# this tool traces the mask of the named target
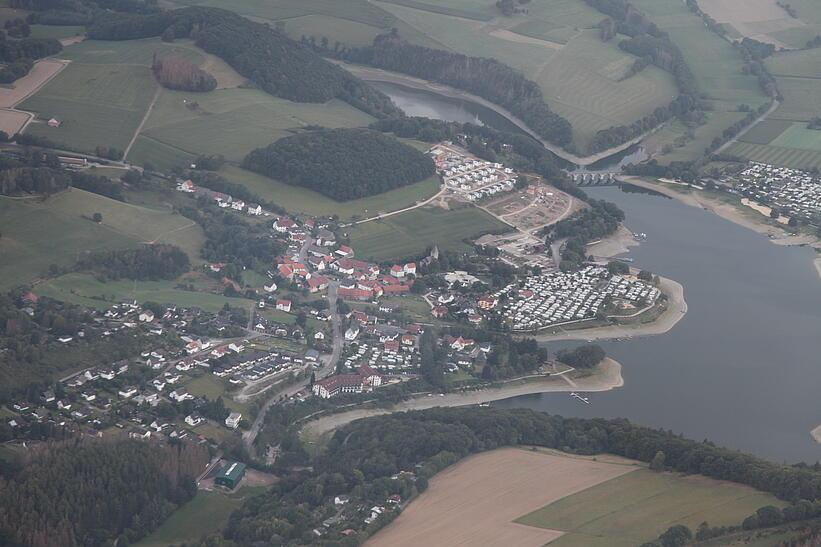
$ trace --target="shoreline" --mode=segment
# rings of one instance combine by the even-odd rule
[[[773,226],[765,222],[751,219],[747,217],[734,205],[722,202],[705,194],[701,191],[694,189],[688,192],[683,192],[672,188],[662,183],[652,182],[633,176],[624,176],[619,179],[629,184],[657,192],[665,196],[690,206],[697,207],[713,213],[724,219],[768,237],[773,244],[784,246],[808,246],[816,250],[816,252],[821,252],[821,239],[807,234],[803,234],[796,236],[789,235],[784,228]],[[821,255],[812,260],[821,281]]]
[[[468,101],[489,109],[504,117],[540,143],[550,152],[564,160],[582,167],[588,166],[619,153],[644,140],[654,129],[649,131],[615,147],[587,156],[578,156],[544,139],[534,131],[522,120],[506,109],[483,98],[447,85],[428,81],[408,75],[377,68],[347,63],[339,60],[327,59],[364,81],[381,82],[397,85],[428,92],[450,98]]]
[[[668,308],[658,317],[649,323],[629,325],[612,325],[552,333],[531,333],[527,335],[541,342],[564,341],[590,341],[605,340],[617,338],[631,338],[664,334],[670,331],[686,314],[688,310],[686,301],[684,297],[684,287],[679,283],[669,278],[659,277],[659,283],[658,287],[668,298]]]
[[[522,383],[513,382],[499,387],[487,387],[482,389],[460,393],[415,397],[386,408],[359,408],[326,416],[307,422],[302,428],[300,434],[316,438],[356,420],[369,417],[413,410],[422,410],[439,407],[455,407],[477,405],[530,394],[565,392],[581,392],[588,393],[609,391],[623,386],[622,364],[608,357],[594,368],[592,374],[573,379],[566,375],[552,376]]]

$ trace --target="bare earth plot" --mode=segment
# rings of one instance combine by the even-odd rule
[[[785,48],[791,46],[777,39],[773,34],[778,32],[805,26],[805,22],[790,16],[783,8],[778,5],[776,0],[702,0],[698,3],[702,10],[718,22],[730,26],[737,31],[740,35]]]
[[[507,545],[521,547],[539,547],[561,536],[563,532],[516,524],[513,520],[539,507],[635,470],[634,466],[600,462],[510,448],[490,452],[471,457],[444,471],[432,479],[428,490],[408,506],[394,522],[374,536],[366,545],[373,547],[388,546],[392,547],[425,545],[429,547],[467,545]]]
[[[17,133],[26,125],[31,116],[23,112],[12,110],[16,105],[35,92],[63,69],[67,64],[66,62],[52,59],[44,59],[35,63],[30,73],[18,80],[10,87],[0,88],[0,125],[0,129],[10,135]]]

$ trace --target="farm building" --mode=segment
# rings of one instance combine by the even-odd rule
[[[214,480],[215,485],[222,486],[232,490],[237,487],[244,475],[246,468],[245,464],[238,462],[229,462],[220,471]]]

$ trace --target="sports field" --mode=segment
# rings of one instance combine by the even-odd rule
[[[473,456],[447,469],[433,478],[427,491],[409,505],[393,523],[375,535],[366,545],[375,547],[400,545],[420,545],[441,546],[463,544],[557,546],[562,547],[635,546],[651,541],[673,524],[684,524],[693,529],[706,520],[712,526],[737,525],[747,516],[764,505],[785,505],[774,497],[741,485],[709,479],[705,477],[653,472],[633,461],[606,455],[593,458],[572,456],[556,451],[532,451],[521,448],[507,448]]]
[[[551,544],[557,547],[608,546],[635,546],[654,539],[672,525],[684,524],[694,531],[703,521],[715,526],[737,525],[763,505],[785,505],[772,496],[738,484],[714,480],[699,476],[686,476],[670,473],[661,473],[640,469],[563,498],[516,520],[520,524],[565,532],[561,537]]]
[[[437,244],[441,250],[465,251],[471,249],[467,242],[488,233],[500,233],[510,230],[510,227],[478,208],[470,207],[449,211],[437,208],[424,207],[394,216],[353,226],[347,229],[352,245],[356,250],[358,257],[379,260],[399,259],[421,255],[430,247]]]
[[[372,117],[339,100],[333,100],[325,104],[297,103],[274,97],[258,89],[218,89],[208,93],[189,93],[163,89],[140,135],[150,138],[151,144],[142,138],[139,147],[149,147],[148,152],[162,145],[178,151],[173,161],[179,161],[187,154],[221,154],[230,161],[240,162],[252,149],[267,145],[307,125],[319,125],[330,128],[367,126],[373,121]],[[135,150],[136,159],[147,159],[153,162],[150,153]],[[166,154],[160,154],[161,162],[166,162]]]
[[[366,198],[344,202],[339,202],[309,189],[290,185],[230,165],[219,172],[229,180],[243,185],[263,199],[274,202],[289,211],[306,213],[311,215],[328,216],[337,215],[341,220],[345,221],[397,210],[411,206],[436,194],[440,188],[440,182],[437,176],[419,182]]]
[[[170,243],[181,246],[196,263],[204,237],[200,228],[181,216],[127,204],[77,189],[69,189],[42,202],[4,197],[0,198],[0,254],[4,258],[0,263],[0,287],[7,288],[33,280],[43,274],[51,264],[70,267],[76,260],[79,252],[133,247],[141,242],[154,241]],[[98,224],[88,220],[96,211],[103,215],[103,222]]]

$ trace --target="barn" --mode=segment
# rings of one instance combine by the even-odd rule
[[[239,484],[245,474],[246,466],[245,464],[238,462],[229,462],[220,471],[214,480],[215,485],[222,486],[232,490]]]

